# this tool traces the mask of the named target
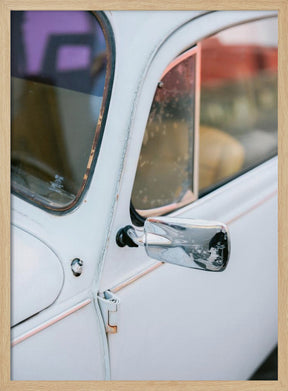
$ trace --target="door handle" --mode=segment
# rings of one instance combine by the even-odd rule
[[[227,266],[230,254],[230,237],[228,229],[226,225],[220,222],[201,220],[196,220],[183,218],[163,217],[151,217],[145,220],[144,231],[139,234],[133,226],[126,226],[118,231],[116,239],[117,244],[121,247],[127,246],[132,247],[144,246],[148,256],[159,261],[186,267],[210,271],[223,271]]]

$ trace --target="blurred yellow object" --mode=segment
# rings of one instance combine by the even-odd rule
[[[221,130],[206,126],[200,126],[200,137],[199,160],[199,190],[202,190],[216,184],[224,179],[232,176],[241,170],[244,162],[245,151],[241,143],[230,135]]]

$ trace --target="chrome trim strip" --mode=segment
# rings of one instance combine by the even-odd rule
[[[187,50],[183,53],[178,56],[173,60],[171,62],[166,68],[162,74],[160,79],[162,80],[166,75],[166,74],[170,72],[170,70],[177,66],[180,63],[186,59],[194,55],[199,53],[199,48],[197,44],[191,48]]]
[[[245,211],[236,216],[227,222],[225,223],[228,225],[232,224],[233,223],[242,217],[246,215],[266,202],[272,198],[277,195],[278,191],[276,189],[275,191],[271,193],[264,198],[260,201],[249,208]]]
[[[91,303],[92,299],[89,298],[75,305],[68,310],[65,311],[38,326],[14,339],[11,343],[11,347],[12,347],[18,344],[32,336],[36,334],[54,324],[75,312]]]
[[[165,264],[164,262],[157,262],[152,266],[151,266],[138,274],[135,275],[109,289],[112,293],[115,293],[119,291],[144,276],[153,271],[159,267]],[[236,216],[227,222],[226,221],[226,225],[230,225],[241,218],[271,199],[272,198],[277,195],[278,191],[276,190],[275,190],[267,196],[260,201],[249,208],[244,212]]]
[[[156,262],[156,263],[138,274],[135,275],[131,277],[119,284],[114,286],[114,287],[108,290],[112,292],[113,293],[115,293],[122,289],[131,284],[135,281],[149,273],[156,269],[162,265],[163,265],[163,262]]]
[[[11,343],[11,347],[12,347],[22,342],[32,336],[54,324],[75,312],[91,303],[92,299],[89,298],[79,303],[68,310],[63,312],[46,322],[38,326],[14,339]],[[119,291],[144,276],[155,270],[165,263],[157,262],[148,268],[137,274],[131,277],[119,284],[114,286],[113,288],[109,289],[113,294]],[[236,216],[232,219],[225,223],[229,225],[241,218],[271,199],[277,194],[277,190],[276,190],[270,194],[260,201],[248,209],[244,212]]]

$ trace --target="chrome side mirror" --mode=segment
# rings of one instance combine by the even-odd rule
[[[119,246],[137,247],[143,245],[148,256],[162,262],[166,262],[186,267],[211,271],[223,271],[226,267],[229,259],[230,249],[230,243],[228,229],[226,225],[222,223],[211,221],[186,219],[169,217],[151,217],[146,220],[144,226],[144,232],[140,237],[132,226],[127,226],[118,232],[116,240]]]

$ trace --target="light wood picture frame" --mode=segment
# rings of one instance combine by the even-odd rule
[[[0,300],[1,305],[0,328],[0,361],[1,365],[0,376],[0,390],[86,390],[140,390],[144,389],[155,390],[211,390],[262,390],[288,390],[288,336],[287,325],[288,313],[287,309],[288,285],[287,277],[288,267],[286,263],[286,249],[288,245],[288,215],[287,211],[288,177],[288,138],[287,134],[288,126],[288,80],[287,76],[288,64],[288,0],[258,0],[250,1],[220,0],[216,2],[212,0],[190,0],[186,1],[178,0],[154,1],[119,0],[115,1],[71,0],[1,0],[0,4],[1,14],[0,34],[1,44],[1,117],[0,168],[1,172],[0,195],[0,215],[1,219],[0,238],[1,259],[0,288],[1,293]],[[277,10],[279,27],[279,53],[278,57],[279,75],[278,83],[279,121],[279,199],[278,203],[279,211],[279,220],[278,224],[279,232],[279,251],[278,294],[279,299],[278,314],[279,329],[278,342],[278,381],[158,381],[101,381],[97,382],[61,381],[57,382],[35,381],[10,381],[10,374],[10,10],[82,10],[210,10]]]

